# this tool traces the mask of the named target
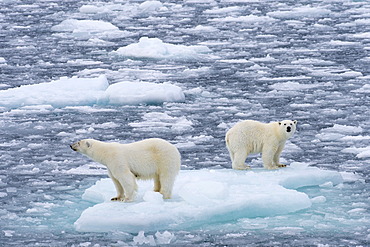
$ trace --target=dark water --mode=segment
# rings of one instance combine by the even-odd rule
[[[123,80],[140,80],[152,82],[168,82],[180,86],[186,94],[185,103],[165,103],[161,105],[121,106],[91,106],[85,107],[0,109],[0,243],[5,246],[114,246],[137,245],[134,239],[135,235],[122,232],[98,233],[80,233],[75,231],[73,225],[83,210],[92,205],[81,200],[81,194],[98,180],[106,176],[99,166],[72,152],[67,144],[86,137],[109,141],[116,140],[127,142],[152,137],[166,138],[179,146],[183,159],[182,169],[223,168],[231,167],[223,139],[226,130],[239,120],[252,119],[266,122],[284,119],[298,119],[298,131],[288,144],[282,155],[287,164],[296,161],[327,169],[358,174],[358,180],[344,183],[340,188],[303,188],[310,197],[325,195],[327,203],[316,205],[305,211],[277,217],[247,219],[173,232],[172,245],[228,246],[367,246],[370,239],[369,224],[369,173],[370,155],[356,156],[360,151],[350,153],[342,150],[353,147],[370,150],[369,92],[370,68],[370,3],[366,1],[205,1],[163,1],[160,9],[144,10],[137,7],[144,1],[14,1],[2,0],[0,4],[0,84],[3,89],[29,84],[48,82],[64,76],[94,77],[105,73],[111,84]],[[157,38],[172,44],[208,46],[213,52],[197,59],[129,59],[112,55],[111,51],[136,42],[143,36]],[[107,37],[101,34],[83,34],[53,31],[53,27],[68,19],[104,20],[131,34],[113,33]],[[88,4],[101,8],[94,13],[86,13],[79,8]],[[261,167],[261,160],[256,155],[251,162],[253,167]],[[158,120],[148,125],[145,116],[150,113]],[[73,169],[87,164],[91,167],[80,172],[69,172]],[[208,27],[201,32],[194,28],[200,25]],[[168,121],[168,126],[159,125],[160,121]]]

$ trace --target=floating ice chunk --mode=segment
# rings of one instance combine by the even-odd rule
[[[355,156],[358,158],[370,158],[370,146],[365,148],[364,147],[363,151],[362,151]]]
[[[291,62],[292,64],[309,65],[313,65],[326,66],[333,65],[336,63],[331,61],[318,59],[312,58],[306,58],[304,59],[299,59]]]
[[[6,62],[5,58],[1,57],[0,58],[0,66],[2,64],[6,64]]]
[[[12,108],[16,108],[29,105],[51,105],[54,107],[60,107],[78,105],[90,105],[95,104],[103,91],[108,88],[109,84],[105,76],[101,76],[98,78],[62,78],[59,80],[53,81],[49,83],[43,83],[18,87],[0,91],[0,106]]]
[[[290,82],[276,83],[268,87],[270,88],[283,91],[292,91],[305,90],[315,88],[322,86],[332,86],[332,83],[320,84],[301,84],[303,83],[288,81]]]
[[[273,17],[273,18],[286,19],[292,19],[313,18],[320,18],[328,16],[331,14],[331,11],[327,9],[323,8],[316,7],[302,6],[303,7],[292,8],[294,9],[283,11],[275,11],[267,13],[267,15]]]
[[[353,37],[356,38],[370,39],[370,32],[364,32],[366,33],[362,33],[354,34]]]
[[[249,59],[250,61],[255,62],[270,63],[276,62],[278,60],[276,59],[273,57],[272,57],[268,54],[267,53],[266,57],[254,58]]]
[[[163,4],[159,1],[146,1],[144,2],[139,5],[139,9],[143,12],[151,12],[156,11],[162,8],[163,6]]]
[[[261,16],[251,15],[247,15],[249,16],[245,16],[233,17],[232,16],[221,18],[215,18],[210,20],[210,21],[219,22],[241,22],[246,23],[250,25],[256,25],[263,24],[272,23],[276,21],[276,19],[266,16]]]
[[[170,116],[166,113],[156,112],[152,112],[144,114],[142,122],[129,123],[130,126],[135,128],[139,128],[143,130],[144,131],[151,131],[154,129],[159,130],[157,129],[162,129],[167,131],[169,127],[170,128],[174,131],[183,132],[187,130],[192,129],[193,122],[187,119],[184,116],[180,117],[174,117]]]
[[[193,46],[177,45],[166,43],[159,39],[155,38],[141,37],[138,43],[131,44],[127,46],[119,48],[117,51],[113,52],[115,54],[126,57],[139,58],[165,59],[175,59],[175,60],[200,58],[202,54],[207,53],[211,51],[208,47],[204,46],[197,45]]]
[[[230,6],[232,7],[228,7],[220,8],[216,7],[211,9],[206,10],[202,13],[209,14],[214,14],[218,15],[233,12],[239,12],[243,10],[244,9],[238,6]]]
[[[101,203],[85,210],[74,224],[78,231],[104,232],[116,230],[135,233],[142,231],[181,230],[193,228],[205,224],[225,222],[243,218],[265,217],[285,214],[308,208],[314,203],[324,203],[324,199],[319,196],[310,200],[307,195],[294,189],[309,186],[318,186],[329,182],[334,185],[343,182],[339,172],[322,170],[318,168],[308,167],[299,169],[289,168],[273,171],[258,169],[253,171],[217,170],[204,170],[180,171],[175,183],[173,194],[173,199],[163,200],[159,194],[152,191],[153,181],[138,181],[138,192],[135,202],[129,203],[110,202],[110,198],[116,195],[112,179],[102,179],[84,192],[83,199],[96,203]],[[143,232],[138,239],[145,240]]]
[[[370,93],[370,84],[367,84],[363,86],[359,89],[354,90],[351,92],[362,93]]]
[[[145,103],[148,104],[159,104],[165,102],[181,102],[185,100],[185,96],[180,87],[168,83],[156,84],[158,83],[138,82],[120,82],[110,85],[109,87],[105,92],[104,99],[101,103],[111,104],[115,105],[130,104],[132,105]]]
[[[154,237],[152,235],[146,236],[144,231],[140,231],[137,236],[136,235],[133,239],[133,242],[136,244],[141,245],[145,244],[145,245],[149,244],[151,246],[156,246],[156,243]]]
[[[185,96],[180,87],[167,83],[158,84],[142,82],[121,82],[110,85],[104,75],[97,78],[62,78],[59,80],[48,83],[43,83],[23,86],[6,90],[0,90],[0,107],[16,108],[23,107],[19,110],[26,111],[37,111],[41,113],[44,111],[49,112],[51,107],[57,107],[76,106],[102,104],[102,105],[109,104],[117,105],[126,104],[159,104],[165,102],[181,102],[185,100]]]
[[[132,36],[133,34],[127,31],[120,31],[118,27],[108,22],[95,20],[84,20],[68,19],[63,21],[57,25],[52,27],[52,30],[58,32],[71,32],[73,36],[82,39],[89,39],[93,37],[105,38],[106,39],[125,37]]]
[[[314,203],[325,203],[326,201],[326,197],[322,196],[316,196],[318,197],[311,198],[311,202]]]
[[[363,132],[363,129],[360,127],[354,126],[342,125],[338,124],[334,124],[334,126],[329,128],[324,129],[323,132],[327,132],[338,133],[346,135],[351,134],[358,134]]]
[[[170,244],[171,242],[174,238],[175,237],[174,234],[171,233],[167,231],[162,232],[164,233],[156,232],[155,235],[157,244]]]
[[[53,31],[68,32],[81,32],[81,31],[97,33],[97,32],[110,31],[115,31],[119,28],[108,22],[92,20],[84,20],[68,19],[63,21],[59,24],[53,27],[52,28]]]
[[[336,40],[332,40],[329,42],[327,43],[334,46],[358,46],[362,44],[359,42],[346,41]]]

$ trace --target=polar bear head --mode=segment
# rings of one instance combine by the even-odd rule
[[[84,139],[82,140],[77,142],[70,145],[71,149],[73,150],[89,156],[90,155],[91,155],[93,145],[96,141],[92,139]]]
[[[291,137],[294,133],[296,130],[297,121],[295,120],[283,120],[278,123],[279,125],[279,129],[281,134],[287,139]]]

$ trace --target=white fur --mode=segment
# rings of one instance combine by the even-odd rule
[[[180,169],[181,159],[180,153],[176,147],[163,139],[154,138],[128,144],[110,143],[103,142],[92,139],[85,139],[71,145],[72,149],[79,152],[104,165],[108,168],[108,173],[113,181],[117,191],[117,196],[111,200],[128,201],[133,201],[137,189],[136,178],[141,179],[154,179],[154,191],[160,192],[166,200],[171,197],[172,190],[175,179]]]
[[[279,122],[273,122],[267,124],[251,120],[244,120],[246,121],[239,122],[228,131],[225,138],[227,147],[229,151],[232,162],[232,169],[248,169],[250,166],[245,166],[244,162],[249,154],[254,153],[262,153],[262,157],[264,168],[269,169],[275,169],[286,166],[279,163],[280,155],[285,145],[286,140],[292,136],[296,129],[297,121],[286,120]],[[290,128],[290,132],[288,132],[288,125]]]

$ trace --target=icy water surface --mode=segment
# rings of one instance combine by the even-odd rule
[[[366,1],[329,0],[325,1],[192,0],[184,1],[54,1],[50,0],[22,1],[2,0],[0,4],[0,89],[5,90],[23,85],[36,84],[57,80],[61,77],[97,77],[105,74],[110,84],[126,81],[166,82],[180,87],[185,94],[185,101],[150,105],[71,104],[67,100],[60,108],[49,104],[29,106],[0,106],[0,242],[4,246],[118,246],[146,244],[151,245],[161,244],[211,246],[219,245],[244,246],[368,246],[370,239],[369,221],[370,125],[369,117],[370,69],[370,3]],[[287,119],[298,119],[298,131],[287,144],[282,156],[283,163],[299,162],[324,169],[341,172],[346,181],[338,185],[327,184],[299,189],[315,200],[312,207],[295,213],[267,217],[245,218],[173,231],[130,233],[118,231],[102,233],[82,233],[75,230],[74,223],[85,209],[94,204],[81,199],[82,194],[97,181],[107,176],[103,167],[71,151],[68,144],[86,137],[109,141],[131,142],[151,137],[165,138],[178,146],[182,155],[182,169],[188,170],[232,168],[224,142],[225,133],[234,123],[245,119],[253,119],[265,122]],[[119,48],[138,43],[142,37],[157,38],[155,45],[145,43],[141,48],[120,53]],[[260,155],[247,159],[253,169],[262,167]],[[176,45],[170,49],[165,44]]]

